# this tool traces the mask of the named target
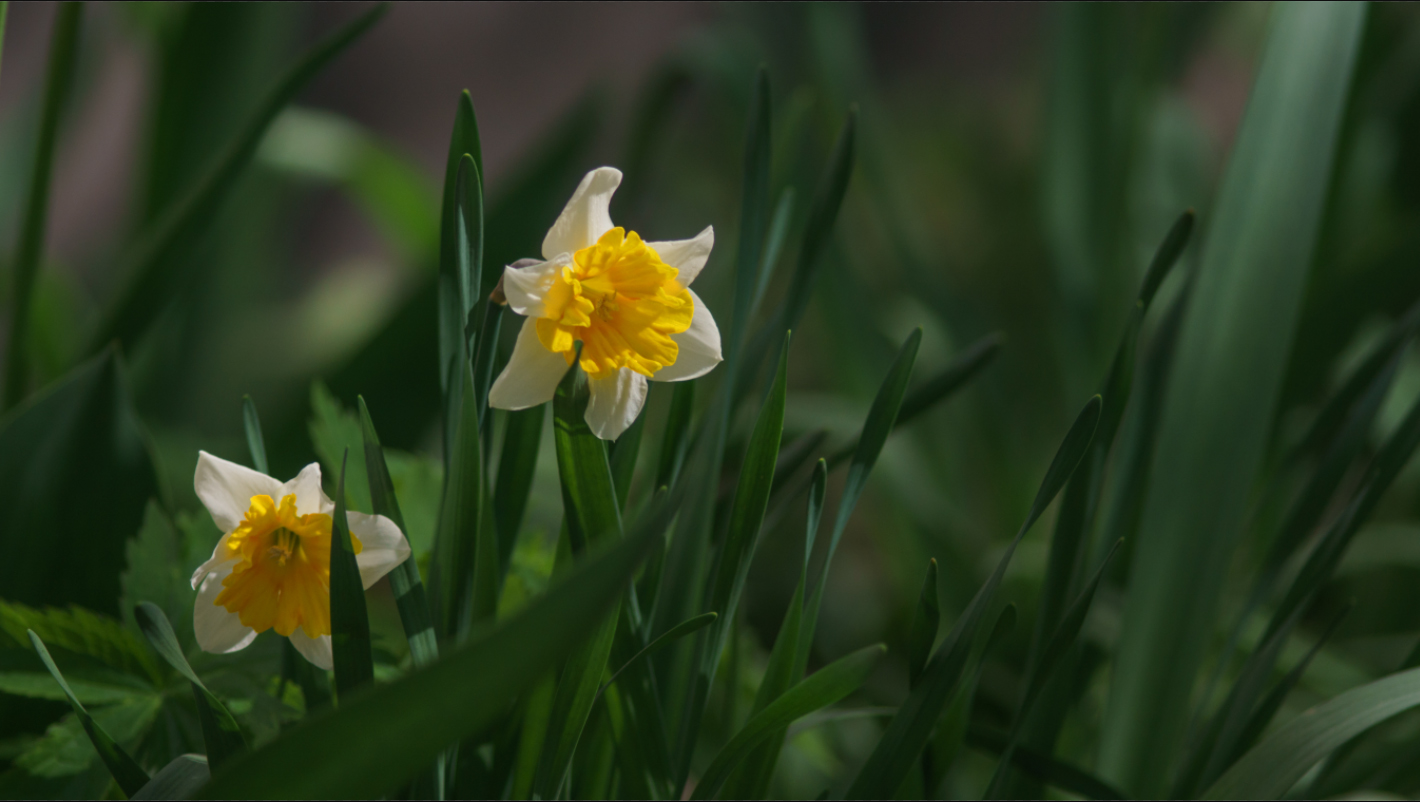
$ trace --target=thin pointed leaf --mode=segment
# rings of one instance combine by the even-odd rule
[[[756,290],[763,267],[762,260],[769,221],[770,201],[770,165],[772,146],[770,131],[772,114],[768,71],[762,64],[757,73],[750,108],[750,115],[744,160],[741,212],[736,266],[733,316],[728,327],[726,371],[737,369]]]
[[[859,650],[832,663],[801,681],[749,720],[741,730],[722,748],[698,782],[690,799],[713,799],[735,768],[768,738],[785,729],[796,719],[838,702],[859,688],[875,668],[886,647],[880,644]]]
[[[253,466],[258,472],[270,475],[266,450],[258,412],[250,396],[243,396],[243,418],[244,430]]]
[[[222,765],[246,751],[247,743],[235,719],[225,706],[206,686],[191,667],[186,658],[168,619],[160,608],[148,602],[141,602],[134,611],[137,623],[152,647],[177,671],[190,682],[195,698],[208,758],[214,767]]]
[[[149,776],[93,719],[67,684],[42,641],[32,630],[27,630],[30,642],[50,673],[63,690],[75,714],[108,770],[125,794],[130,796],[138,792],[149,780]]]
[[[980,589],[929,662],[918,684],[893,720],[850,788],[848,798],[887,798],[896,792],[924,747],[941,713],[957,686],[972,646],[981,617],[989,606],[1020,541],[1066,483],[1088,450],[1100,416],[1101,398],[1095,395],[1084,407],[1067,433],[1048,469],[1025,521],[986,582]]]
[[[117,273],[125,278],[122,287],[109,304],[89,339],[85,353],[95,353],[115,339],[132,345],[158,315],[181,283],[182,271],[190,266],[180,257],[206,232],[252,159],[271,122],[317,73],[375,24],[389,8],[383,4],[374,7],[313,47],[268,93],[207,172],[184,198],[165,209],[150,229],[137,240],[137,245],[121,261]]]
[[[60,119],[72,86],[83,3],[65,2],[58,7],[52,32],[42,111],[34,158],[31,162],[28,189],[15,257],[11,265],[13,310],[11,315],[4,383],[4,397],[0,401],[0,413],[13,407],[26,395],[30,377],[29,368],[31,316],[35,280],[42,262],[49,205],[49,190]],[[0,41],[3,41],[3,23],[7,10],[0,10]]]
[[[1028,748],[1018,746],[1012,757],[1013,766],[1039,782],[1088,799],[1103,800],[1121,800],[1129,798],[1101,779],[1080,769]],[[998,755],[1003,754],[1009,737],[1004,733],[994,732],[973,725],[966,733],[966,743],[972,747]]]
[[[936,734],[932,737],[923,754],[924,794],[933,795],[963,747],[969,742],[971,713],[977,698],[979,683],[986,661],[1009,634],[1013,633],[1017,620],[1017,607],[1009,603],[1003,607],[986,638],[968,659],[968,665],[963,674],[965,679],[959,686],[938,725]],[[1001,752],[1006,746],[1004,737],[997,751]]]
[[[934,646],[940,620],[939,598],[937,586],[938,568],[935,558],[929,560],[928,569],[922,586],[909,630],[907,649],[909,664],[909,686],[915,686],[924,668]]]
[[[695,381],[675,383],[670,408],[665,426],[657,468],[656,487],[670,487],[674,484],[684,463],[690,440],[690,423],[694,405]]]
[[[182,800],[194,798],[210,779],[211,773],[208,760],[204,755],[184,754],[175,758],[156,774],[146,785],[130,796],[130,800]]]
[[[465,361],[456,366],[461,377],[458,414],[454,420],[453,439],[434,548],[435,559],[430,583],[438,604],[442,631],[447,639],[459,639],[465,636],[473,622],[487,618],[496,608],[497,559],[485,565],[492,577],[485,576],[477,562],[490,545],[479,541],[495,536],[483,526],[484,491],[481,441],[471,368]]]
[[[341,700],[349,699],[356,690],[373,682],[373,661],[368,613],[354,545],[346,516],[345,485],[347,450],[343,456],[332,519],[332,540],[330,574],[330,610],[336,691]]]
[[[964,386],[995,359],[1003,343],[1003,337],[999,334],[990,334],[973,343],[956,356],[946,368],[910,390],[904,398],[895,425],[902,426],[948,397]]]
[[[795,194],[793,187],[786,187],[781,194],[770,223],[761,260],[760,272],[751,306],[751,316],[757,313],[777,267],[787,235],[793,212]]]
[[[719,615],[714,612],[708,612],[685,621],[656,638],[607,679],[598,692],[599,695],[605,692],[628,669],[647,659],[667,645],[682,637],[692,634],[713,623]]]
[[[547,405],[543,404],[531,408],[508,413],[505,418],[503,443],[493,495],[494,516],[498,532],[501,573],[506,574],[526,508],[539,454]]]

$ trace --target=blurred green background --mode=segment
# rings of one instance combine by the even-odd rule
[[[197,448],[245,462],[240,400],[249,393],[261,409],[274,473],[285,478],[313,459],[329,460],[357,393],[367,400],[386,444],[411,455],[400,480],[438,496],[439,390],[434,354],[439,185],[457,93],[467,87],[479,113],[489,205],[489,268],[534,253],[541,235],[584,170],[611,163],[627,174],[612,217],[652,239],[684,238],[713,223],[717,249],[696,289],[718,317],[729,314],[744,136],[755,69],[767,64],[773,90],[774,201],[791,192],[786,222],[796,232],[847,108],[859,108],[858,165],[791,356],[786,441],[823,427],[834,444],[853,438],[896,347],[916,325],[924,328],[918,375],[932,374],[978,338],[999,332],[1005,347],[978,380],[890,441],[831,572],[813,665],[881,639],[893,650],[864,693],[867,703],[896,704],[907,672],[903,645],[928,556],[938,560],[946,621],[967,604],[1013,534],[1066,427],[1107,368],[1150,255],[1183,209],[1197,210],[1201,241],[1212,224],[1209,207],[1245,109],[1266,27],[1268,4],[606,5],[403,3],[312,82],[274,123],[216,223],[183,259],[170,293],[153,297],[143,336],[120,346],[140,430],[156,456],[156,494],[203,543],[177,561],[194,565],[215,536],[191,488]],[[89,353],[88,333],[119,284],[118,257],[170,202],[190,188],[283,69],[323,33],[361,12],[365,5],[116,3],[86,9],[73,91],[62,116],[44,261],[37,280],[29,390],[49,385]],[[1420,9],[1388,4],[1371,7],[1265,464],[1275,467],[1343,376],[1420,294]],[[1287,704],[1298,709],[1394,669],[1420,631],[1420,471],[1401,476],[1302,626],[1317,630],[1349,599],[1357,604]],[[39,117],[53,5],[13,4],[0,69],[0,293],[12,292],[9,271]],[[744,716],[791,590],[803,513],[797,505],[767,533],[751,572],[732,658],[741,688],[710,708],[724,722]],[[1049,517],[1025,539],[1003,591],[1026,618],[983,672],[976,716],[1005,725],[1014,706],[1049,544]],[[847,781],[876,741],[877,723],[857,718],[795,734],[781,764],[775,792],[798,796]],[[562,507],[547,436],[514,573],[508,594],[536,590],[545,579]],[[1060,755],[1090,765],[1109,686],[1109,670],[1086,673],[1090,686],[1067,724]],[[1085,636],[1099,654],[1112,652],[1125,603],[1125,557],[1096,601]],[[1369,451],[1391,432],[1420,389],[1420,355],[1408,352],[1368,440]],[[947,792],[979,795],[993,763],[968,757]],[[652,459],[671,392],[655,387],[648,409],[647,459]],[[1259,486],[1249,527],[1265,530],[1280,513]],[[1241,539],[1233,571],[1252,572],[1267,543]],[[1234,582],[1222,595],[1227,626],[1247,599]],[[118,614],[118,588],[102,588],[84,603]],[[1186,279],[1181,269],[1165,284],[1156,309],[1167,309]],[[136,532],[145,499],[119,517]],[[1166,315],[1146,320],[1143,352]],[[410,520],[416,547],[434,524]],[[789,272],[782,269],[768,292],[782,296]]]

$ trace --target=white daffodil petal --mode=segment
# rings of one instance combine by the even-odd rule
[[[627,368],[621,368],[603,378],[589,378],[590,400],[584,416],[596,436],[605,440],[615,440],[632,424],[644,405],[648,389],[647,378]]]
[[[545,317],[544,297],[562,267],[571,263],[570,253],[561,253],[545,261],[523,267],[505,266],[503,276],[503,289],[509,308],[517,314],[532,318]]]
[[[682,286],[689,287],[704,267],[711,253],[714,243],[714,233],[713,226],[708,226],[692,239],[646,243],[660,255],[661,260],[678,271],[677,280]]]
[[[715,320],[698,295],[689,290],[695,306],[690,327],[685,332],[670,335],[679,347],[676,362],[656,372],[651,379],[658,381],[682,381],[696,378],[706,374],[722,361],[721,340]]]
[[[233,560],[211,573],[203,580],[195,602],[194,615],[194,632],[199,646],[205,651],[211,653],[231,653],[247,647],[258,636],[255,631],[241,623],[239,615],[215,604],[215,599],[223,589],[222,581],[237,563]]]
[[[298,475],[284,484],[281,489],[281,495],[276,498],[278,504],[285,495],[295,494],[298,513],[302,515],[315,513],[332,514],[334,507],[334,502],[324,494],[321,484],[321,471],[319,463],[310,463],[302,469]]]
[[[551,400],[559,383],[570,366],[561,354],[548,350],[538,339],[535,319],[529,317],[523,324],[508,363],[491,388],[489,394],[489,405],[497,409],[516,410],[533,407]]]
[[[282,486],[277,480],[244,466],[214,456],[204,451],[200,451],[194,481],[195,492],[208,510],[219,529],[224,532],[229,532],[239,526],[251,505],[251,497],[258,495],[269,495],[278,501]]]
[[[545,237],[542,246],[543,257],[550,260],[560,254],[571,254],[596,242],[600,236],[613,227],[609,213],[610,200],[622,180],[622,173],[613,167],[600,167],[589,172],[583,179]]]
[[[326,635],[315,638],[308,637],[299,627],[292,633],[289,639],[292,645],[309,661],[323,670],[333,670],[333,654],[331,637]]]
[[[210,558],[198,567],[191,576],[191,587],[196,590],[199,584],[209,573],[219,570],[219,566],[226,562],[232,561],[237,558],[230,557],[226,552],[226,547],[231,533],[227,533],[220,538]]]
[[[381,515],[370,515],[357,512],[347,512],[347,518],[351,533],[360,540],[361,550],[356,558],[364,588],[368,589],[380,579],[409,557],[411,549],[403,534],[391,519]]]

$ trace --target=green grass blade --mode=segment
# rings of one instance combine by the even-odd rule
[[[903,400],[895,425],[900,426],[904,425],[959,390],[995,359],[1003,343],[1003,337],[999,334],[990,334],[973,343],[956,356],[946,368],[915,387],[911,388]]]
[[[346,515],[345,488],[347,450],[342,460],[332,521],[332,540],[330,574],[330,607],[335,684],[338,698],[347,699],[360,687],[373,682],[373,662],[369,622],[363,586]]]
[[[191,683],[196,702],[208,759],[214,767],[220,766],[246,751],[247,743],[235,719],[223,703],[208,689],[188,663],[170,623],[162,609],[148,602],[141,602],[134,611],[136,621],[152,647],[177,671]]]
[[[674,495],[650,509],[625,539],[591,556],[547,592],[495,627],[478,630],[468,641],[442,654],[438,662],[391,683],[377,686],[334,710],[315,716],[218,772],[203,794],[209,798],[344,798],[380,796],[390,793],[435,759],[446,746],[480,731],[507,714],[508,700],[518,698],[588,637],[626,588],[637,566],[674,515],[677,499]]]
[[[493,494],[494,515],[499,539],[500,573],[506,574],[529,498],[540,448],[547,405],[543,405],[508,413],[505,418],[504,437]]]
[[[1352,689],[1299,715],[1248,752],[1202,795],[1203,799],[1279,799],[1309,770],[1339,747],[1372,727],[1420,705],[1420,669],[1411,669]]]
[[[601,695],[627,670],[647,659],[666,646],[680,638],[694,633],[715,622],[718,616],[716,612],[709,612],[687,620],[657,637],[608,678],[597,693]]]
[[[454,424],[452,446],[434,548],[435,562],[432,570],[431,585],[435,590],[442,630],[446,638],[455,639],[464,637],[473,621],[485,619],[496,607],[496,593],[490,593],[486,580],[481,584],[478,558],[488,547],[479,540],[495,535],[484,531],[482,506],[484,498],[482,451],[471,367],[465,361],[453,366],[461,376],[461,390],[455,395],[459,405]],[[497,563],[495,559],[490,567],[495,580]],[[489,605],[490,595],[494,606]]]
[[[749,720],[741,730],[721,750],[700,779],[692,795],[692,799],[713,799],[736,767],[768,738],[785,729],[796,719],[838,702],[856,690],[865,682],[886,649],[882,644],[862,649],[839,659],[801,681]]]
[[[664,430],[657,467],[656,488],[669,487],[675,484],[685,460],[690,441],[690,424],[693,411],[696,384],[693,380],[674,384],[671,404]]]
[[[388,6],[379,4],[318,44],[287,72],[260,104],[209,169],[186,196],[166,209],[139,239],[134,249],[121,259],[118,269],[124,283],[106,308],[88,340],[86,353],[95,353],[115,339],[131,345],[152,322],[181,283],[183,269],[189,266],[181,257],[209,227],[248,164],[272,121],[314,76],[384,16]]]
[[[1104,800],[1122,800],[1128,798],[1119,791],[1097,777],[1074,766],[1061,762],[1050,756],[1025,747],[1018,746],[1011,758],[1013,766],[1041,784],[1052,786],[1087,799]],[[966,732],[966,743],[972,747],[998,755],[1004,754],[1008,741],[1008,735],[974,725]]]
[[[13,310],[11,314],[4,382],[4,395],[0,403],[0,413],[12,408],[25,396],[30,378],[29,357],[30,323],[35,281],[43,255],[52,171],[60,119],[72,86],[83,3],[65,2],[58,7],[52,32],[40,125],[30,176],[16,253],[11,265]],[[0,10],[0,42],[3,42],[3,23],[8,7],[6,3],[6,10]]]
[[[270,475],[265,445],[258,412],[250,396],[243,396],[243,420],[245,436],[254,467],[258,472]]]
[[[1079,414],[1052,460],[1025,521],[988,579],[980,589],[929,662],[918,684],[901,707],[848,791],[848,799],[887,798],[896,793],[928,741],[932,730],[957,686],[970,653],[981,618],[992,601],[1016,548],[1026,533],[1064,486],[1088,450],[1100,416],[1101,398],[1094,395]]]
[[[146,772],[95,722],[66,682],[41,639],[31,630],[27,630],[28,636],[33,647],[50,673],[63,690],[75,714],[108,770],[125,794],[131,797],[146,785],[150,779]]]
[[[618,503],[624,511],[626,507],[645,429],[646,417],[643,406],[643,414],[639,414],[635,420],[610,447],[609,462],[617,497]]]
[[[133,800],[181,800],[193,798],[210,779],[211,773],[208,760],[203,755],[185,754],[175,758],[155,774],[147,784],[129,797]]]
[[[781,193],[768,228],[763,254],[760,261],[761,267],[750,309],[751,318],[760,310],[762,301],[778,265],[793,214],[795,194],[793,187],[786,187]]]
[[[1263,457],[1304,290],[1367,7],[1346,2],[1274,5],[1266,44],[1247,109],[1213,212],[1168,385],[1137,546],[1100,747],[1100,773],[1134,795],[1153,796],[1165,793],[1185,732],[1196,675],[1211,637],[1224,570],[1243,524],[1250,493]]]
[[[880,387],[861,430],[839,504],[833,528],[830,533],[824,558],[807,604],[799,646],[799,666],[805,666],[814,637],[820,608],[832,560],[842,534],[864,488],[868,477],[894,425],[904,399],[921,340],[922,330],[918,327],[904,342]]]
[[[726,371],[737,369],[757,287],[763,268],[762,260],[769,221],[772,141],[770,131],[772,114],[768,69],[761,65],[756,76],[750,107],[750,114],[744,160],[740,223],[737,247],[733,314],[728,329]]]
[[[1017,607],[1009,602],[1002,609],[987,636],[968,659],[968,664],[963,673],[964,679],[957,688],[923,754],[923,795],[933,795],[939,789],[942,780],[963,748],[969,741],[972,710],[976,702],[979,683],[987,659],[991,657],[1004,639],[1013,632],[1017,621]],[[1006,749],[1006,737],[995,750],[999,755]]]
[[[938,567],[935,559],[931,559],[920,593],[909,630],[907,646],[909,666],[909,684],[915,687],[934,646],[940,620],[939,598],[937,589]]]

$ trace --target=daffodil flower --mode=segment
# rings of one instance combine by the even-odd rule
[[[612,225],[608,205],[623,176],[616,168],[602,167],[587,173],[542,243],[543,260],[524,267],[505,267],[502,286],[509,308],[526,317],[509,362],[490,390],[489,403],[495,408],[517,410],[548,402],[576,356],[575,343],[581,341],[580,366],[589,378],[590,398],[585,417],[593,432],[602,439],[615,440],[634,421],[645,401],[649,381],[684,381],[704,375],[722,360],[720,335],[713,317],[690,287],[706,263],[714,244],[713,226],[689,240],[645,242],[637,234]]]
[[[247,647],[260,633],[273,628],[311,662],[324,669],[332,668],[330,601],[330,565],[333,501],[322,492],[320,465],[312,463],[286,484],[246,467],[200,452],[195,477],[195,490],[223,534],[210,558],[192,574],[192,587],[197,590],[194,617],[196,639],[204,651],[227,654]],[[353,538],[363,586],[367,589],[408,557],[411,550],[399,528],[385,516],[348,512],[347,518]]]

